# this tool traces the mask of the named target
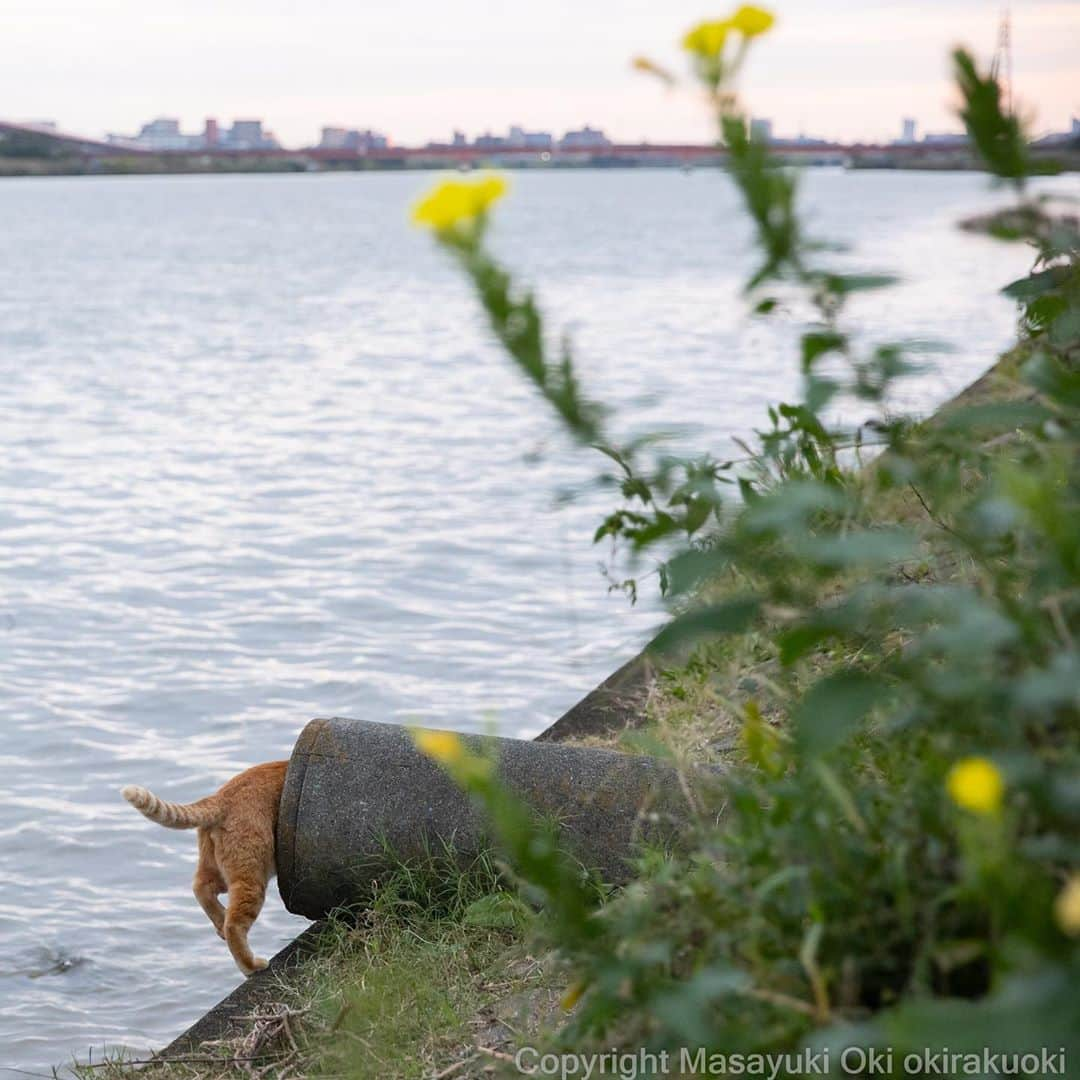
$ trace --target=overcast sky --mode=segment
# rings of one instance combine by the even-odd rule
[[[701,0],[403,0],[309,0],[305,3],[241,0],[0,0],[0,119],[57,121],[63,129],[90,135],[132,131],[152,116],[177,116],[194,131],[206,118],[262,117],[286,144],[309,144],[323,124],[374,127],[402,144],[447,137],[455,126],[471,134],[518,124],[557,132],[589,121],[621,140],[705,139],[710,134],[696,101],[664,90],[628,67],[631,57],[642,52],[683,69],[676,41],[698,18],[725,14],[728,7]],[[783,0],[776,30],[760,42],[743,80],[743,96],[753,114],[773,118],[777,134],[812,134],[846,139],[895,137],[903,115],[917,117],[922,131],[956,129],[947,77],[947,49],[962,41],[987,58],[993,50],[1001,4],[991,0]],[[1070,115],[1080,115],[1080,0],[1013,0],[1016,98],[1033,114],[1036,132],[1066,129]]]

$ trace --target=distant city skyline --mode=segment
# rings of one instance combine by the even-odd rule
[[[586,12],[570,0],[555,0],[526,14],[482,0],[458,0],[452,11],[429,0],[372,11],[342,0],[326,0],[300,15],[286,0],[235,0],[225,9],[206,0],[189,0],[181,10],[160,0],[97,0],[92,6],[67,0],[0,0],[0,100],[7,119],[54,120],[62,130],[93,136],[137,131],[152,117],[176,118],[184,130],[201,131],[207,116],[261,117],[285,146],[312,145],[323,128],[386,132],[395,143],[417,145],[451,138],[456,129],[473,138],[487,131],[568,131],[593,125],[618,142],[708,141],[713,132],[695,95],[668,91],[630,69],[630,58],[643,52],[680,71],[685,65],[676,44],[682,30],[703,16],[721,13],[731,4],[670,0],[659,12],[649,0],[593,0]],[[743,97],[754,115],[770,118],[775,133],[883,143],[899,138],[901,117],[916,119],[920,131],[957,131],[948,76],[947,50],[961,41],[988,59],[995,45],[1000,0],[866,0],[856,8],[846,0],[802,0],[776,4],[778,28],[758,45],[743,76]],[[1072,0],[1013,0],[1014,86],[1019,107],[1033,116],[1032,133],[1067,130],[1080,105],[1075,56],[1080,55],[1080,4]]]
[[[601,128],[587,125],[561,133],[547,130],[529,130],[515,124],[502,132],[487,130],[472,135],[456,128],[449,138],[434,138],[406,146],[383,132],[323,124],[317,139],[291,146],[282,144],[262,118],[236,119],[227,124],[207,116],[200,131],[185,130],[176,117],[157,117],[142,124],[137,134],[108,133],[106,140],[110,144],[155,152],[302,150],[308,149],[339,150],[359,153],[406,148],[461,149],[535,151],[601,151],[619,143]],[[921,129],[916,117],[899,117],[893,138],[878,140],[877,145],[940,145],[963,143],[968,139],[960,127],[947,131],[928,131]],[[853,145],[847,140],[829,140],[812,132],[778,132],[771,118],[750,115],[750,131],[755,137],[780,145]],[[1080,138],[1080,117],[1073,116],[1065,129],[1048,133],[1036,142],[1048,145],[1056,141]],[[86,134],[60,130],[54,120],[30,121],[27,126],[46,132],[61,132],[66,135]],[[671,140],[643,140],[629,145],[673,145]]]

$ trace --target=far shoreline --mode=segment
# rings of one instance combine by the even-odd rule
[[[677,147],[616,148],[620,153],[558,156],[519,155],[461,160],[445,155],[401,154],[332,159],[306,151],[256,155],[197,155],[177,154],[106,156],[0,157],[0,180],[42,177],[116,176],[297,175],[421,173],[494,169],[525,172],[606,171],[724,171],[727,163],[722,150],[702,146],[691,158],[679,152]],[[988,174],[966,151],[930,156],[893,155],[887,149],[839,148],[784,153],[782,146],[776,153],[783,164],[803,168],[841,168],[847,171],[945,173],[970,172]],[[1036,153],[1043,175],[1080,172],[1080,149]]]

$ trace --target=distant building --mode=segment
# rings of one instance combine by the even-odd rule
[[[271,133],[262,129],[262,122],[257,120],[243,120],[234,122],[228,131],[221,131],[217,119],[206,118],[203,132],[199,134],[185,134],[181,129],[179,120],[171,117],[160,117],[143,125],[137,136],[108,135],[107,140],[112,144],[156,152],[175,151],[195,152],[210,149],[251,150],[256,149],[275,149],[280,146]]]
[[[451,142],[447,142],[438,140],[430,140],[424,145],[428,149],[444,150],[458,148],[456,149],[466,148],[470,146],[469,138],[461,131],[455,129],[452,134]]]
[[[518,126],[512,126],[509,131],[508,143],[511,147],[547,151],[551,150],[554,145],[554,136],[548,132],[529,132]]]
[[[440,150],[470,148],[487,151],[514,150],[527,150],[545,153],[552,151],[557,145],[565,149],[591,149],[608,147],[612,144],[603,133],[587,126],[578,131],[567,132],[563,139],[557,141],[552,132],[527,130],[522,125],[512,125],[505,135],[487,131],[476,136],[471,142],[463,131],[454,130],[451,143],[432,141],[427,144],[427,148]]]
[[[916,142],[917,124],[915,118],[903,118],[902,123],[902,132],[899,142],[906,144],[910,144]]]
[[[773,141],[773,123],[771,119],[765,118],[752,118],[750,122],[750,132],[751,138],[759,141],[768,143]]]
[[[601,130],[593,129],[586,125],[578,130],[567,131],[559,142],[560,148],[564,150],[590,150],[608,148],[613,144]]]
[[[386,148],[390,143],[386,136],[371,130],[348,129],[341,127],[324,127],[321,131],[319,149],[339,149],[365,153],[371,150]]]
[[[254,119],[235,120],[228,131],[222,137],[222,146],[231,150],[262,150],[277,149],[279,145],[272,133],[263,129],[263,121]]]
[[[141,138],[170,138],[181,137],[180,120],[173,118],[158,118],[142,126],[139,133]]]
[[[346,146],[350,149],[354,149],[365,153],[371,150],[386,149],[389,145],[389,137],[369,129],[362,130],[351,130],[346,133]]]
[[[947,132],[945,133],[925,133],[922,140],[923,144],[944,147],[959,147],[966,146],[969,140],[966,133],[962,133]]]
[[[815,148],[826,148],[832,145],[829,140],[815,136],[809,136],[805,134],[800,134],[794,137],[788,137],[772,140],[776,145],[782,147]]]
[[[179,120],[175,118],[161,117],[142,125],[139,133],[132,141],[140,148],[153,151],[180,151],[202,148],[202,137],[186,135],[181,132]]]
[[[1080,143],[1080,118],[1073,117],[1071,122],[1069,131],[1048,133],[1033,141],[1032,145],[1039,148],[1054,147],[1062,148],[1073,144]]]
[[[318,145],[322,149],[344,149],[347,130],[342,127],[322,127],[321,132],[320,141]]]
[[[507,148],[510,144],[508,138],[501,136],[497,136],[489,132],[486,132],[476,137],[473,144],[477,149],[502,149]]]

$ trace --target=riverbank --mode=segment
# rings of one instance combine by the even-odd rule
[[[258,995],[240,1003],[225,1029],[207,1033],[212,1041],[173,1044],[169,1061],[152,1066],[154,1076],[234,1077],[256,1068],[265,1076],[328,1075],[399,1077],[479,1077],[511,1068],[512,1058],[522,1046],[548,1045],[570,1002],[573,978],[553,954],[532,913],[505,888],[494,857],[482,857],[463,876],[436,865],[399,867],[359,920],[335,919],[305,935],[306,956],[296,964],[279,963],[263,977]],[[746,742],[748,708],[763,719],[771,739],[791,736],[778,656],[768,651],[760,634],[750,631],[698,649],[687,663],[629,664],[563,727],[566,736],[586,743],[635,750],[661,747],[680,761],[705,761],[739,769],[757,752]],[[901,524],[918,530],[923,539],[919,556],[896,568],[911,584],[967,581],[971,569],[950,559],[937,541],[943,526],[916,491],[877,486],[873,465],[864,471],[865,517],[883,527]],[[945,424],[953,410],[997,405],[1034,396],[1016,375],[1025,351],[1015,349],[926,423]],[[992,462],[1007,460],[1013,451],[1010,422],[992,421],[983,436]],[[815,678],[848,670],[858,657],[838,648],[820,651],[812,661]],[[80,1073],[85,1076],[128,1076],[132,1067],[117,1062]],[[709,587],[721,598],[731,586],[714,581]],[[670,914],[675,926],[681,918],[677,904]]]
[[[617,153],[491,155],[459,159],[439,153],[428,155],[415,151],[399,155],[389,150],[379,156],[335,156],[322,151],[293,151],[217,154],[153,153],[82,156],[28,157],[0,156],[0,179],[54,176],[119,176],[414,172],[483,169],[543,171],[596,169],[615,170],[660,169],[685,170],[726,168],[724,154],[705,147],[689,156],[672,147],[619,148]],[[930,153],[918,157],[884,148],[829,147],[818,150],[802,148],[785,152],[783,147],[774,148],[775,157],[786,165],[806,167],[840,167],[867,171],[986,172],[981,163],[967,150]],[[1047,175],[1080,171],[1080,151],[1071,149],[1032,152],[1037,167]]]

